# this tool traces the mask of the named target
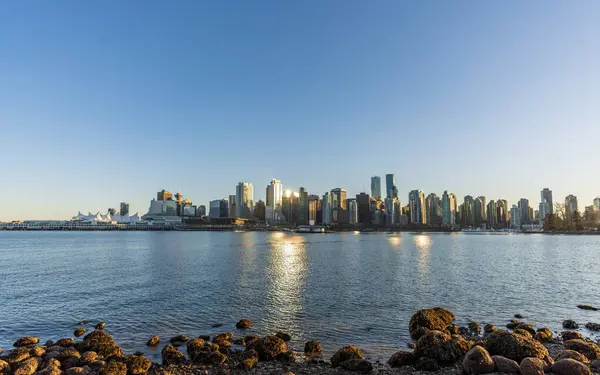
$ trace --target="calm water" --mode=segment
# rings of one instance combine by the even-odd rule
[[[359,344],[368,354],[386,356],[409,343],[408,320],[417,309],[439,305],[450,308],[464,324],[468,319],[502,325],[516,313],[524,314],[530,322],[558,330],[563,319],[572,318],[581,323],[600,322],[600,312],[579,311],[575,306],[582,303],[600,305],[600,236],[487,235],[441,234],[321,234],[168,232],[0,232],[0,347],[8,348],[15,339],[23,335],[38,335],[42,341],[70,336],[79,320],[107,321],[107,329],[128,352],[139,350],[156,359],[161,349],[148,349],[144,344],[151,335],[159,334],[165,343],[171,336],[182,333],[192,336],[235,330],[235,322],[244,316],[255,322],[254,333],[263,334],[283,330],[293,335],[292,347],[300,351],[306,339],[320,339],[328,353],[348,343]],[[214,323],[225,323],[223,328],[210,328]]]

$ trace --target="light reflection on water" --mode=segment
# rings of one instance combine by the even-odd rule
[[[83,320],[105,320],[108,329],[127,352],[140,350],[158,360],[161,348],[151,349],[144,345],[149,336],[156,334],[166,339],[181,332],[190,336],[230,331],[237,335],[248,334],[235,330],[235,322],[243,317],[253,320],[256,327],[249,333],[268,334],[281,330],[292,334],[291,347],[301,351],[304,340],[320,339],[327,355],[345,344],[359,344],[369,353],[387,356],[408,343],[408,320],[416,309],[438,305],[450,308],[462,324],[470,319],[502,325],[516,313],[523,314],[534,324],[560,331],[562,320],[570,318],[584,324],[589,321],[600,322],[598,313],[575,309],[576,304],[599,304],[600,236],[507,236],[422,234],[295,234],[291,233],[121,232],[100,233],[62,232],[0,232],[0,347],[9,347],[19,335],[39,335],[42,341],[71,336],[76,322]],[[226,324],[221,328],[211,328],[214,323]]]

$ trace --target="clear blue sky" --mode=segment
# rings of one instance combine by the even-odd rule
[[[336,187],[345,187],[350,195],[369,189],[371,176],[395,172],[403,203],[412,188],[440,194],[447,188],[461,198],[467,194],[508,199],[511,204],[525,196],[537,207],[541,188],[552,188],[556,201],[571,193],[579,195],[581,207],[600,194],[600,1],[337,1],[180,1],[1,1],[0,8],[0,156],[1,160],[0,219],[69,218],[80,211],[102,211],[128,200],[134,212],[146,213],[149,200],[162,188],[181,192],[199,205],[235,192],[237,181],[253,182],[258,200],[271,178],[279,178],[292,191],[301,186],[319,194]]]

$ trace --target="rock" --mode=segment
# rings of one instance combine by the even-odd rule
[[[490,332],[495,332],[497,329],[494,325],[490,324],[486,324],[484,327],[484,333],[487,334],[492,333]]]
[[[53,340],[47,340],[45,344],[43,345],[47,347],[54,346],[55,344]]]
[[[500,355],[518,362],[522,361],[525,357],[533,357],[541,359],[549,355],[547,348],[544,345],[537,341],[526,337],[505,331],[496,331],[488,335],[484,341],[484,348],[492,355]]]
[[[57,358],[61,362],[69,358],[74,358],[79,359],[81,356],[80,352],[76,349],[72,347],[68,347],[61,351]]]
[[[240,319],[236,324],[236,328],[239,329],[249,329],[253,327],[253,322],[247,319]]]
[[[104,323],[106,322],[99,322],[99,323],[95,325],[95,329],[98,330],[103,330],[106,324]]]
[[[75,343],[74,339],[70,338],[61,338],[63,339],[59,339],[55,344],[55,346],[68,347],[72,347]]]
[[[221,323],[216,323],[218,324],[214,324],[213,323],[212,328],[214,328],[222,327],[224,325]]]
[[[567,349],[562,352],[557,358],[557,360],[566,359],[572,359],[576,360],[585,364],[589,364],[591,362],[590,361],[587,357],[582,354],[578,352],[573,350]]]
[[[563,328],[568,329],[578,329],[579,327],[577,323],[575,321],[571,320],[566,320],[564,321],[563,322]]]
[[[519,364],[515,361],[501,356],[491,356],[496,366],[497,371],[500,373],[504,373],[513,374],[511,373],[519,374],[520,372]]]
[[[463,372],[467,374],[486,374],[494,372],[495,368],[495,364],[493,360],[487,351],[483,347],[476,345],[467,353],[463,360],[462,364]]]
[[[85,369],[82,367],[72,367],[65,371],[65,375],[84,375],[88,373],[87,369]]]
[[[46,353],[59,352],[65,349],[64,347],[56,345],[45,348],[47,349],[46,350]]]
[[[77,325],[85,325],[89,324],[89,321],[84,320],[79,322],[78,321]]]
[[[416,344],[414,343],[408,343],[407,346],[409,349],[413,349],[413,351],[416,347]]]
[[[585,326],[588,330],[596,332],[600,331],[600,324],[596,323],[594,323],[588,322]]]
[[[43,348],[39,346],[34,346],[30,351],[30,356],[33,357],[41,357],[45,354],[46,350]]]
[[[536,331],[533,325],[526,323],[521,323],[515,327],[515,330],[519,329],[524,330],[530,333],[531,337],[535,336],[536,332]]]
[[[38,358],[29,358],[19,363],[17,368],[14,370],[13,375],[32,375],[37,369],[40,363],[40,359]]]
[[[152,336],[147,342],[147,346],[156,346],[160,343],[160,339],[159,336]]]
[[[43,369],[36,372],[35,374],[38,375],[61,375],[64,373],[57,367],[47,367]]]
[[[600,347],[592,342],[581,339],[575,339],[573,340],[569,340],[564,342],[564,348],[576,351],[584,355],[591,361],[600,358]]]
[[[101,330],[97,330],[89,333],[83,338],[83,346],[85,350],[95,350],[92,348],[101,344],[114,344],[116,345],[112,337],[107,333]]]
[[[32,345],[39,343],[39,338],[37,337],[24,337],[20,338],[12,345],[16,347],[21,347],[25,346]]]
[[[256,366],[258,362],[258,358],[252,357],[251,358],[247,358],[242,360],[238,365],[238,368],[240,368],[244,370],[249,370],[255,367],[257,367]]]
[[[105,364],[106,366],[106,362],[101,360],[98,360],[94,362],[89,366],[95,371],[98,372],[100,368],[102,368]]]
[[[322,351],[322,346],[320,342],[315,340],[311,340],[311,341],[306,342],[304,346],[304,353],[306,354],[321,353]]]
[[[5,361],[1,359],[0,360],[0,373],[4,373],[7,369],[11,369],[10,368],[9,364]]]
[[[227,361],[227,356],[217,351],[218,352],[213,352],[211,353],[205,358],[203,363],[210,365],[216,366],[221,365],[226,361]]]
[[[78,328],[74,330],[74,335],[75,337],[79,337],[83,335],[87,332],[87,329],[83,328]]]
[[[172,345],[177,346],[181,346],[186,343],[189,339],[189,337],[184,335],[178,335],[176,336],[171,338],[170,341]]]
[[[562,359],[554,363],[552,367],[552,372],[556,375],[592,375],[592,373],[588,367],[582,363],[573,359]]]
[[[21,347],[16,349],[15,349],[8,352],[4,355],[3,360],[10,364],[18,363],[27,359],[31,357],[30,348]]]
[[[476,322],[473,321],[468,323],[468,327],[469,331],[472,336],[478,336],[481,332],[482,330],[480,324]]]
[[[520,371],[521,375],[543,375],[545,374],[544,370],[545,364],[541,359],[528,357],[523,360],[520,365]]]
[[[127,367],[124,363],[112,361],[107,363],[99,369],[99,374],[102,375],[126,375],[127,373]]]
[[[567,341],[577,339],[583,339],[583,337],[580,333],[573,331],[563,331],[561,334],[563,341]]]
[[[411,336],[414,340],[418,340],[428,330],[435,330],[445,332],[448,325],[454,321],[454,314],[447,310],[442,308],[434,308],[430,309],[418,310],[411,318],[409,324],[409,329]]]
[[[435,359],[431,358],[421,357],[423,358],[420,358],[416,361],[414,366],[416,370],[433,372],[439,370],[440,367],[438,363]]]
[[[260,360],[268,361],[276,358],[280,353],[287,352],[287,346],[285,342],[281,339],[275,336],[265,336],[264,338],[257,340],[251,341],[247,343],[246,350],[255,350],[258,354]]]
[[[277,337],[287,342],[291,340],[291,335],[282,332],[278,332],[274,335]]]
[[[446,332],[450,334],[459,334],[459,327],[455,324],[449,324],[446,328]]]
[[[161,352],[162,360],[162,364],[164,365],[181,364],[185,359],[183,353],[179,352],[177,348],[171,345],[166,345]]]
[[[517,326],[522,323],[519,320],[513,319],[506,325],[506,328],[511,329],[513,329],[517,327]]]
[[[97,354],[105,358],[113,357],[118,358],[122,357],[123,356],[123,352],[121,348],[117,345],[113,343],[111,344],[100,344],[95,347],[95,352],[96,350]]]
[[[246,344],[245,338],[236,338],[238,339],[234,339],[232,342],[234,345],[245,346]]]
[[[362,359],[358,359],[357,358],[353,359],[350,359],[346,361],[344,361],[341,365],[341,367],[349,371],[364,372],[370,372],[373,368],[372,364],[366,360]]]
[[[458,335],[451,336],[443,332],[437,331],[430,331],[420,338],[417,342],[415,352],[415,357],[426,357],[435,359],[438,363],[442,365],[455,363],[464,356],[469,349],[469,345],[468,342]]]
[[[338,350],[331,358],[331,364],[333,368],[339,367],[342,363],[348,360],[355,359],[362,359],[362,354],[360,350],[356,346],[352,345],[348,345]]]
[[[600,359],[598,359],[593,361],[592,360],[591,367],[597,370],[600,370]]]
[[[73,357],[69,357],[71,358],[67,358],[61,361],[61,368],[64,370],[66,370],[72,367],[77,367],[80,365],[79,360],[80,359]]]
[[[519,319],[523,319],[524,317],[520,314],[516,314],[515,313],[514,318]]]
[[[152,364],[150,360],[143,356],[129,355],[125,357],[125,361],[129,375],[139,375],[144,374],[148,371]]]
[[[98,360],[98,356],[96,352],[92,351],[87,351],[83,353],[82,352],[80,359],[80,363],[87,365],[89,365],[93,363],[97,360]]]
[[[208,341],[210,340],[210,336],[208,335],[199,335],[198,338],[200,338],[204,340],[204,341]]]
[[[388,364],[392,367],[399,367],[412,365],[416,362],[416,358],[413,353],[405,351],[399,351],[392,355],[392,357],[388,360]]]
[[[292,363],[296,361],[296,356],[294,352],[292,351],[289,351],[281,353],[275,358],[279,361],[286,363]]]
[[[217,335],[213,337],[213,342],[222,341],[227,341],[231,340],[233,336],[231,332],[226,332],[218,334]]]
[[[535,339],[543,343],[546,343],[551,341],[553,336],[552,332],[547,328],[542,328],[538,329],[535,335]]]
[[[206,353],[204,340],[199,338],[197,338],[189,341],[186,348],[189,360],[195,361],[205,354]]]
[[[599,309],[595,307],[588,305],[577,305],[578,308],[584,310],[598,311]]]

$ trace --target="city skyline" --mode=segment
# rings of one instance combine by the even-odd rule
[[[146,212],[149,198],[162,188],[182,192],[203,205],[232,193],[238,181],[253,182],[257,199],[264,199],[264,188],[273,177],[281,180],[286,190],[323,193],[344,186],[350,196],[370,191],[370,176],[381,176],[382,196],[386,171],[394,171],[400,199],[406,204],[410,191],[453,192],[460,202],[465,195],[509,200],[510,207],[523,197],[537,210],[541,188],[551,187],[558,202],[571,193],[579,197],[580,210],[600,194],[600,177],[596,175],[600,134],[600,68],[596,62],[600,59],[600,2],[529,1],[423,3],[381,0],[377,6],[356,0],[294,3],[268,0],[238,3],[77,1],[39,2],[34,6],[19,2],[1,2],[0,34],[5,58],[0,60],[0,77],[6,90],[0,90],[0,157],[4,161],[0,191],[0,220],[69,218],[78,211],[117,209],[120,201],[130,202],[130,212]]]

